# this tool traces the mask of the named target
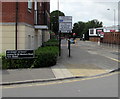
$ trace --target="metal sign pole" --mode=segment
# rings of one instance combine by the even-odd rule
[[[68,43],[69,53],[69,58],[71,55],[71,51],[70,40],[70,31],[69,34],[69,39]]]
[[[61,31],[59,31],[59,56],[61,56]]]

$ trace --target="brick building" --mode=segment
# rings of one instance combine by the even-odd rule
[[[36,0],[27,0],[27,2],[0,2],[1,7],[0,14],[1,16],[2,14],[2,19],[0,19],[0,32],[1,30],[0,39],[1,39],[0,44],[0,53],[3,52],[5,52],[7,50],[12,50],[29,49],[35,49],[41,46],[43,42],[47,41],[48,40],[50,36],[49,35],[49,27],[50,19],[49,15],[50,11],[50,2],[39,2]]]

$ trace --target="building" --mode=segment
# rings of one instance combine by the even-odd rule
[[[120,25],[118,25],[116,26],[103,27],[99,28],[93,28],[89,29],[89,40],[92,41],[96,42],[101,41],[103,43],[116,44],[120,44]]]
[[[93,28],[89,29],[89,40],[91,41],[95,41],[96,42],[100,41],[100,33],[104,31],[105,30],[101,27],[102,28]]]
[[[0,32],[1,30],[0,39],[0,53],[4,52],[7,50],[18,50],[33,49],[33,50],[41,46],[43,42],[47,41],[50,37],[49,32],[50,16],[49,18],[50,8],[50,2],[39,2],[36,0],[29,0],[26,2],[0,2],[1,7],[2,7],[0,11],[0,15],[2,15],[2,19],[0,19]]]

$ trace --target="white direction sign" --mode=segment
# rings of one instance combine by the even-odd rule
[[[59,16],[59,31],[61,31],[63,33],[70,33],[72,30],[72,16]]]
[[[72,16],[59,16],[59,20],[60,24],[62,22],[71,22],[72,24]]]
[[[63,23],[59,23],[59,29],[62,33],[62,31],[66,31],[71,32],[72,28],[72,24],[70,22],[68,23],[69,22],[65,22]]]

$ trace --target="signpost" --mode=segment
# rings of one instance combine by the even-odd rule
[[[69,51],[69,58],[70,56],[70,36],[72,32],[72,16],[59,16],[59,47],[61,50],[61,36],[60,38],[62,32],[63,33],[69,33],[68,47]],[[60,50],[60,52],[61,52],[61,51]]]
[[[59,31],[61,31],[61,33],[71,33],[72,31],[72,16],[59,16]]]
[[[34,58],[34,51],[32,50],[7,50],[6,53],[6,58],[9,59],[27,59]]]

